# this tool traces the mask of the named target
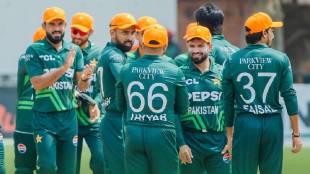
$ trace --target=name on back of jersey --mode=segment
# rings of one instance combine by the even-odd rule
[[[133,67],[132,66],[131,73],[138,74],[139,79],[144,80],[154,80],[156,75],[162,75],[164,74],[164,70],[159,68],[147,67]]]
[[[153,121],[167,121],[167,114],[146,114],[136,113],[132,113],[130,119],[132,121],[150,122]]]
[[[265,64],[271,64],[272,62],[272,58],[268,57],[248,57],[244,58],[240,58],[239,64],[241,65],[242,64],[247,64],[248,69],[251,70],[263,70]]]

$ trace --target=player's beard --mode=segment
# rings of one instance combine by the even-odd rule
[[[208,54],[198,53],[192,53],[191,56],[191,58],[194,64],[200,64],[204,62],[208,57]],[[192,56],[195,54],[200,54],[199,58],[198,56]]]
[[[268,45],[271,49],[272,45],[272,39],[268,39],[267,42],[267,47]]]
[[[46,36],[48,40],[54,44],[58,44],[59,43],[63,40],[64,34],[63,32],[60,36],[52,36],[52,34],[48,33],[46,33]],[[51,33],[58,33],[56,32],[62,33],[59,31],[55,31]]]
[[[87,42],[88,42],[88,38],[86,39],[79,39],[75,38],[77,39],[73,39],[72,42],[77,45],[81,47],[83,45]]]
[[[126,52],[130,51],[134,43],[132,40],[125,40],[123,43],[119,41],[119,40],[116,36],[116,47],[122,51],[122,52]]]

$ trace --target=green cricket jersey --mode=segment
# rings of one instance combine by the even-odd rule
[[[137,51],[132,52],[128,52],[127,54],[128,58],[126,63],[129,63],[133,61],[134,60],[136,60],[141,57],[140,52],[139,54],[139,49],[135,50]],[[162,56],[163,60],[167,61],[173,64],[175,64],[174,58],[173,60],[172,58],[165,55],[164,55]]]
[[[25,54],[22,54],[19,59],[18,62],[17,83],[17,102],[16,123],[16,130],[18,131],[29,132],[33,132],[32,129],[32,123],[33,115],[32,111],[33,103],[33,90],[32,85],[31,85],[29,76],[26,70]]]
[[[100,92],[103,97],[103,104],[106,112],[118,112],[118,110],[116,106],[115,95],[115,85],[119,78],[119,75],[122,67],[125,63],[127,58],[125,53],[124,53],[119,49],[118,49],[114,43],[110,42],[109,42],[103,50],[101,54],[101,56],[99,60],[97,73],[98,73],[99,84],[100,88]]]
[[[188,53],[183,53],[181,54],[177,56],[176,56],[174,60],[175,60],[175,64],[179,67],[183,66],[184,65],[189,65],[191,61],[191,60]]]
[[[224,61],[228,58],[235,52],[239,50],[239,48],[233,45],[224,38],[224,35],[213,35],[212,38],[212,50],[210,55],[215,58],[215,63],[222,65],[223,65]]]
[[[293,87],[293,82],[292,71],[289,59],[286,54],[268,47],[266,44],[252,44],[254,45],[249,45],[245,48],[238,51],[232,55],[230,59],[225,63],[223,71],[223,78],[222,82],[223,92],[224,108],[226,119],[226,126],[231,127],[233,124],[235,114],[234,111],[234,103],[236,103],[236,115],[247,113],[258,115],[265,115],[277,113],[281,113],[282,108],[279,102],[279,91],[284,99],[288,114],[293,115],[298,113],[298,109],[296,93]]]
[[[205,132],[209,130],[216,131],[224,131],[224,114],[221,97],[222,93],[221,80],[222,66],[218,64],[214,63],[213,59],[209,59],[210,63],[210,69],[202,74],[196,66],[191,62],[189,66],[184,66],[180,67],[184,74],[186,79],[186,84],[188,89],[189,101],[190,103],[187,114],[181,116],[181,120],[183,129],[192,129],[199,130]]]
[[[89,41],[89,43],[88,47],[81,49],[83,54],[84,64],[89,64],[93,61],[98,62],[100,55],[101,48],[97,46]],[[95,123],[90,122],[89,117],[90,119],[89,112],[89,104],[85,102],[82,102],[82,105],[76,110],[78,111],[77,113],[79,124],[80,125],[86,126]],[[96,73],[94,73],[91,78],[91,83],[89,87],[84,93],[91,97],[91,98],[95,99],[99,107],[100,105],[101,97],[100,95],[99,88],[97,88],[96,83]]]
[[[76,102],[74,94],[75,82],[75,73],[83,70],[84,63],[83,62],[83,56],[79,47],[71,43],[63,41],[62,48],[58,51],[45,39],[37,42],[28,47],[25,55],[27,72],[29,73],[30,78],[32,77],[41,75],[47,72],[53,71],[53,69],[61,67],[64,64],[70,49],[73,48],[77,50],[75,59],[73,64],[71,68],[67,70],[67,72],[52,85],[46,88],[41,90],[35,91],[34,97],[34,101],[33,110],[40,112],[47,112],[64,111],[76,108]]]
[[[145,55],[138,60],[124,66],[120,75],[120,81],[117,86],[117,96],[118,106],[121,111],[125,111],[126,106],[126,123],[130,124],[154,126],[167,127],[175,127],[175,117],[179,116],[179,114],[184,114],[187,112],[188,104],[188,96],[184,76],[181,70],[176,66],[163,60],[162,56],[152,55]]]

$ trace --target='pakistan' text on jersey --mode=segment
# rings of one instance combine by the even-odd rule
[[[120,81],[117,86],[117,93],[118,105],[121,111],[126,107],[126,123],[130,124],[165,127],[175,127],[175,117],[179,116],[179,114],[184,114],[187,112],[188,104],[188,100],[187,91],[184,79],[184,76],[180,69],[174,65],[164,60],[161,56],[150,55],[146,55],[137,60],[124,66],[121,72]]]
[[[99,79],[100,92],[103,98],[103,104],[106,112],[118,112],[115,101],[115,85],[118,80],[120,72],[122,67],[126,61],[126,54],[121,51],[121,50],[117,48],[115,44],[111,42],[109,42],[103,50],[97,67],[98,67],[97,73],[98,81]]]
[[[18,62],[17,83],[17,102],[16,123],[16,129],[17,131],[28,132],[33,132],[32,123],[33,115],[32,111],[33,103],[33,89],[30,80],[29,76],[26,70],[25,59],[25,54],[22,54],[19,59]]]
[[[89,64],[92,62],[98,62],[100,55],[101,48],[89,41],[89,44],[87,48],[81,49],[83,54],[84,64]],[[89,115],[89,104],[85,102],[82,102],[80,107],[78,107],[77,112],[77,113],[79,124],[80,125],[86,126],[94,123],[89,120],[90,116]],[[94,73],[91,77],[91,83],[89,87],[84,93],[89,96],[97,102],[99,109],[100,107],[101,98],[98,86],[96,86],[96,73]]]
[[[209,130],[216,131],[224,131],[224,111],[223,111],[221,95],[222,95],[221,80],[222,66],[215,63],[209,58],[210,64],[210,70],[202,74],[192,63],[188,66],[184,66],[180,67],[184,74],[186,79],[186,84],[188,89],[189,99],[190,105],[187,114],[181,116],[181,120],[183,129],[192,129],[199,130],[205,132]]]
[[[234,98],[236,103],[236,114],[249,113],[257,115],[265,115],[277,113],[281,113],[282,108],[279,102],[279,91],[284,99],[288,114],[293,115],[298,113],[298,109],[296,93],[293,87],[292,71],[289,59],[285,54],[268,47],[266,44],[252,44],[254,45],[249,45],[245,48],[240,50],[233,54],[229,60],[224,63],[222,86],[223,88],[224,110],[226,116],[227,126],[231,127],[233,125],[234,115]]]
[[[33,110],[40,112],[47,112],[64,111],[76,108],[76,101],[74,95],[75,82],[76,80],[75,73],[83,70],[83,57],[81,51],[79,47],[71,43],[63,42],[62,48],[58,51],[45,39],[44,39],[31,45],[27,50],[25,55],[27,72],[29,73],[30,78],[44,74],[62,66],[65,62],[68,54],[71,48],[76,49],[76,56],[73,65],[68,69],[64,75],[60,78],[52,85],[44,89],[35,91],[34,98],[34,103]]]

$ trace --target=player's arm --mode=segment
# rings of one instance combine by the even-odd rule
[[[115,93],[116,100],[116,104],[118,111],[123,112],[126,110],[126,100],[124,92],[124,87],[122,82],[123,70],[122,70],[120,74],[120,76],[119,80],[116,84],[116,92],[115,90],[116,94]]]
[[[189,104],[188,95],[188,91],[186,86],[185,79],[183,72],[178,68],[178,73],[176,78],[176,82],[175,105],[174,107],[175,111],[176,114],[183,115],[187,113],[188,111]]]
[[[26,51],[27,60],[26,67],[27,67],[27,71],[31,77],[31,79],[30,80],[35,90],[41,90],[52,85],[54,83],[70,68],[74,61],[75,56],[76,52],[74,49],[71,49],[68,55],[65,63],[60,67],[44,73],[43,68],[41,61],[36,53],[30,48]]]
[[[222,102],[223,100],[225,119],[225,123],[226,127],[231,128],[233,127],[235,113],[234,112],[234,97],[235,99],[234,92],[234,87],[232,81],[230,66],[229,61],[228,59],[227,61],[225,61],[223,69],[222,80],[221,86],[222,86],[223,95]]]
[[[124,64],[123,65],[124,61],[123,58],[119,55],[115,54],[116,55],[110,55],[109,62],[109,67],[113,75],[116,80],[116,82],[119,81],[119,76],[122,68]]]
[[[18,65],[17,78],[17,96],[21,96],[20,95],[22,92],[25,76],[26,71],[25,64],[25,55],[23,55],[25,54],[21,55],[18,61]]]
[[[301,150],[302,146],[302,143],[300,137],[299,121],[298,110],[298,105],[296,92],[293,87],[293,78],[291,65],[288,57],[286,57],[283,62],[283,70],[281,75],[280,88],[281,96],[283,97],[287,110],[288,115],[290,116],[290,120],[292,131],[292,138],[293,144],[292,151],[293,153],[297,153]]]

